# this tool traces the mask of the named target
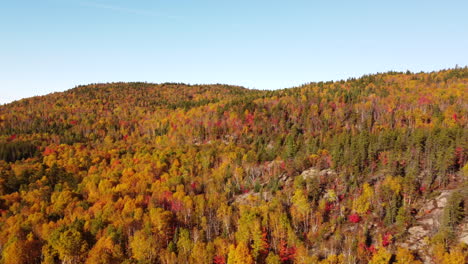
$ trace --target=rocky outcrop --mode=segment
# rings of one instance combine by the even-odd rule
[[[248,192],[237,196],[236,196],[233,202],[236,204],[241,205],[251,205],[261,200],[266,201],[270,201],[272,198],[272,194],[269,192],[264,192],[258,193],[251,191]]]
[[[306,180],[310,178],[321,177],[326,177],[335,176],[336,174],[335,170],[329,169],[320,170],[316,168],[309,168],[301,173],[301,176]]]
[[[459,241],[468,245],[468,219],[465,218],[465,223],[462,224],[461,227],[460,237]]]
[[[440,226],[445,207],[446,207],[450,196],[453,192],[453,190],[444,190],[435,198],[428,201],[423,204],[416,217],[416,224],[407,230],[409,234],[405,242],[399,244],[400,246],[408,248],[419,253],[419,254],[423,259],[424,263],[432,263],[431,259],[426,256],[430,255],[428,251],[428,242],[438,231]],[[461,242],[468,243],[468,224],[465,217],[465,221],[460,225],[459,240]]]

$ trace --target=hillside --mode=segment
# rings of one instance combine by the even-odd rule
[[[96,84],[77,87],[64,92],[20,100],[0,107],[0,241],[1,263],[320,263],[452,263],[466,263],[468,251],[468,67],[429,73],[391,72],[342,81],[311,83],[299,87],[272,91],[250,90],[239,86],[131,83]]]

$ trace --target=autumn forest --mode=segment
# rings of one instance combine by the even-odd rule
[[[364,76],[341,81],[317,82],[282,90],[256,90],[222,84],[206,85],[189,85],[181,83],[113,83],[82,85],[64,92],[24,99],[0,106],[0,264],[33,263],[133,263],[294,264],[408,263],[465,264],[468,256],[468,68],[457,68],[428,73],[390,72]]]

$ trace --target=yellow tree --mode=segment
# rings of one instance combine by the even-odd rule
[[[308,224],[308,215],[310,212],[310,205],[307,199],[306,195],[302,189],[297,189],[294,194],[292,198],[293,205],[291,209],[291,213],[293,217],[293,219],[298,219],[302,221],[305,221],[305,225],[307,228]]]
[[[4,236],[6,242],[0,241],[0,246],[2,249],[0,252],[0,263],[29,263],[37,261],[38,258],[40,258],[41,248],[40,242],[34,239],[32,233],[28,234],[26,239],[23,239],[24,235],[21,231],[14,230],[15,226],[11,228],[12,233],[11,235],[1,234],[0,236]]]
[[[112,240],[112,238],[107,236],[102,236],[97,242],[94,246],[89,252],[88,257],[85,264],[109,264],[118,262],[122,260],[123,254],[120,245],[116,245]]]
[[[409,249],[399,247],[397,250],[396,255],[396,264],[422,264],[422,262],[418,260],[415,260],[413,255]]]
[[[190,259],[190,263],[196,264],[200,264],[209,263],[212,261],[213,257],[213,249],[212,247],[208,247],[206,243],[202,242],[196,242],[194,245],[193,249],[191,252]]]
[[[160,241],[157,241],[154,236],[150,233],[143,230],[140,230],[135,233],[133,237],[131,237],[130,242],[130,247],[132,251],[133,258],[137,260],[142,263],[151,263],[157,258],[158,252],[161,246]]]
[[[372,258],[369,262],[369,264],[386,264],[390,263],[390,258],[391,260],[392,255],[388,250],[383,247],[382,247],[374,254]]]
[[[458,246],[454,247],[448,252],[446,252],[443,245],[441,244],[437,244],[439,245],[434,246],[433,253],[434,251],[434,257],[437,264],[464,264],[466,260],[468,257],[468,252],[467,252],[463,250],[463,246]]]
[[[327,256],[327,258],[321,261],[320,264],[344,264],[344,257],[341,253],[340,255],[330,254],[332,255]]]
[[[367,183],[366,182],[363,186],[363,190],[360,196],[355,200],[353,204],[353,208],[357,213],[362,214],[366,213],[370,208],[372,200],[374,196],[374,192],[371,186]]]
[[[153,228],[153,233],[154,233],[160,238],[160,242],[162,242],[166,245],[172,237],[173,233],[171,223],[172,225],[173,215],[170,211],[167,211],[161,208],[151,208],[149,214],[150,220],[152,224]]]
[[[16,238],[14,240],[7,245],[4,249],[2,253],[2,263],[7,264],[16,264],[27,263],[27,255],[25,251],[24,250],[24,243],[21,243],[23,242]]]
[[[249,251],[248,247],[244,242],[240,242],[235,248],[234,245],[230,245],[228,257],[227,264],[253,264],[254,260]]]
[[[281,262],[280,257],[276,254],[272,252],[270,252],[267,257],[265,261],[266,264],[281,264]]]
[[[64,263],[75,263],[81,260],[88,249],[88,245],[81,232],[77,229],[73,227],[70,228],[66,227],[61,227],[53,232],[49,240],[52,246],[58,253],[60,257]]]

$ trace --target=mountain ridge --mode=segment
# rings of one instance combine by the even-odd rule
[[[47,96],[26,99],[0,107],[0,250],[3,263],[37,263],[41,262],[106,263],[375,263],[464,263],[468,253],[466,244],[468,191],[468,67],[427,73],[385,73],[331,82],[315,82],[292,88],[271,91],[247,89],[239,86],[129,83],[91,84]]]
[[[73,88],[68,89],[64,91],[58,91],[49,93],[44,95],[38,95],[19,99],[2,105],[6,105],[24,100],[59,94],[76,91],[78,89],[101,86],[102,87],[116,85],[132,85],[153,86],[176,85],[192,87],[197,86],[205,87],[214,86],[220,86],[236,88],[258,91],[279,91],[304,87],[306,86],[322,84],[339,83],[368,78],[373,76],[390,75],[406,75],[429,74],[447,72],[452,72],[452,75],[461,78],[466,77],[466,69],[468,66],[462,67],[458,67],[429,72],[423,71],[417,72],[405,71],[407,72],[399,71],[395,71],[379,72],[371,74],[365,74],[358,77],[350,77],[346,79],[322,81],[317,81],[307,82],[301,85],[282,88],[273,90],[269,89],[263,89],[259,90],[254,88],[247,88],[243,86],[232,84],[224,84],[220,83],[208,84],[193,84],[181,82],[164,82],[160,83],[146,82],[134,81],[130,82],[120,81],[115,82],[95,83],[77,85]]]

